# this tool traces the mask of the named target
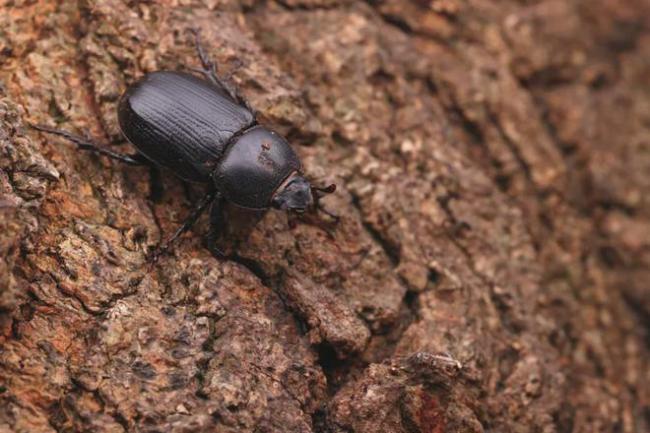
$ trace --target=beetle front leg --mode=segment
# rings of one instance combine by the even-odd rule
[[[201,215],[213,201],[214,201],[218,194],[215,190],[211,190],[199,201],[180,227],[176,231],[171,237],[160,245],[153,253],[150,257],[150,261],[154,262],[162,255],[169,251],[174,242],[183,234],[193,227]]]
[[[321,205],[320,199],[326,194],[330,194],[336,191],[336,184],[331,184],[325,187],[319,187],[311,186],[312,194],[314,198],[314,207],[315,211],[320,211],[327,215],[333,219],[336,224],[340,221],[340,216],[328,210]]]
[[[327,215],[331,218],[332,218],[334,223],[337,224],[339,223],[341,218],[339,215],[332,212],[327,209],[320,204],[319,204],[317,209]]]
[[[213,201],[210,213],[210,227],[208,235],[208,248],[212,253],[215,256],[219,258],[225,258],[225,254],[217,245],[217,243],[222,234],[225,230],[225,226],[224,209],[225,201],[219,193],[214,201]]]
[[[82,136],[73,134],[67,131],[40,125],[29,125],[33,128],[39,131],[60,136],[77,145],[78,148],[84,150],[100,154],[131,165],[150,165],[149,161],[140,154],[134,154],[130,155],[117,153],[107,149]]]

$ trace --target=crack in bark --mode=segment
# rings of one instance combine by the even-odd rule
[[[103,413],[111,417],[117,424],[121,425],[125,432],[129,433],[130,431],[129,423],[124,416],[118,409],[116,404],[111,401],[107,402],[107,397],[103,396],[99,388],[95,389],[92,389],[88,387],[81,381],[74,377],[69,371],[70,381],[74,388],[91,394],[93,397],[100,405],[102,413]],[[108,405],[112,406],[110,410],[106,410]]]
[[[69,299],[76,300],[84,311],[88,314],[95,317],[99,317],[103,315],[105,311],[96,311],[87,306],[78,294],[69,291],[63,288],[59,279],[53,272],[46,273],[53,281],[59,293],[60,293],[65,297]]]
[[[531,173],[531,169],[529,164],[524,157],[516,143],[510,138],[504,129],[496,115],[492,110],[486,107],[486,111],[489,121],[496,129],[499,135],[508,149],[514,157],[518,164],[530,188],[533,189],[534,193],[538,195],[540,194],[539,188],[534,181]]]
[[[368,5],[373,12],[376,13],[381,20],[388,25],[411,37],[419,37],[423,39],[430,40],[445,45],[449,45],[450,41],[441,36],[439,36],[413,28],[405,19],[397,15],[396,15],[379,11],[380,0],[364,0],[364,3]],[[449,19],[450,15],[440,13],[439,15]]]
[[[360,201],[360,197],[350,191],[352,199],[351,203],[356,209],[358,213],[358,217],[360,220],[363,227],[369,236],[384,252],[389,259],[394,269],[399,263],[401,258],[401,254],[399,246],[394,245],[387,239],[369,223],[363,218],[363,208]]]

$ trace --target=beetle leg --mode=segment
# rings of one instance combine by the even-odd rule
[[[221,249],[217,246],[217,242],[225,228],[224,207],[224,200],[218,192],[216,198],[213,202],[210,213],[210,227],[208,237],[208,248],[212,253],[214,255],[219,258],[223,258],[226,256]]]
[[[148,165],[149,161],[140,154],[134,154],[130,155],[117,153],[105,148],[82,136],[73,134],[67,131],[48,127],[41,125],[29,125],[33,128],[39,131],[48,133],[60,136],[76,144],[79,149],[85,150],[103,155],[122,162],[132,165]]]
[[[159,256],[166,253],[180,236],[192,228],[206,208],[214,201],[217,195],[217,191],[211,190],[198,202],[190,214],[172,236],[158,247],[150,257],[150,260],[155,262]]]
[[[149,179],[149,200],[155,203],[159,203],[162,199],[164,190],[162,181],[160,168],[155,165],[151,164],[150,168]]]
[[[257,112],[251,105],[247,99],[239,92],[240,91],[228,83],[224,82],[224,85],[227,89],[227,91],[230,95],[238,104],[243,106],[255,116],[256,118]]]
[[[237,89],[228,82],[232,75],[231,73],[226,79],[220,78],[217,72],[217,66],[206,54],[202,46],[198,29],[194,28],[190,29],[194,36],[194,40],[197,53],[203,69],[199,70],[205,77],[219,88],[236,103],[243,106],[255,115],[256,113],[248,101],[239,93]]]
[[[194,36],[194,41],[197,54],[203,68],[198,71],[204,74],[206,78],[228,95],[233,101],[237,102],[234,90],[223,80],[217,75],[217,66],[206,54],[201,42],[200,37],[199,30],[195,28],[190,29]]]
[[[338,223],[339,222],[341,217],[338,215],[326,209],[326,208],[319,204],[317,207],[317,209],[327,215],[333,219],[335,223]]]
[[[336,184],[331,184],[325,187],[318,187],[312,186],[312,194],[314,198],[314,206],[315,210],[320,211],[327,215],[333,219],[336,224],[340,221],[340,216],[335,214],[323,207],[320,201],[323,195],[333,193],[336,189]]]
[[[333,228],[338,224],[340,218],[336,215],[328,213],[328,215],[331,215],[336,221],[329,222],[322,219],[313,214],[304,213],[299,215],[294,219],[289,221],[289,228],[294,230],[298,223],[303,224],[309,225],[317,228],[321,230],[331,239],[335,239]]]
[[[209,59],[204,50],[200,40],[199,30],[195,28],[190,29],[194,36],[194,40],[196,51],[202,66],[201,72],[211,81],[216,85],[224,90],[220,79],[217,74],[217,69],[216,64]]]
[[[297,219],[291,213],[287,213],[287,223],[290,230],[292,230],[296,228],[298,224]]]

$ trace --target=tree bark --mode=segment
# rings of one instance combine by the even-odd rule
[[[650,6],[645,0],[501,1],[480,0],[382,1],[316,0],[2,1],[0,13],[0,432],[356,432],[650,432],[650,194]],[[28,121],[90,134],[117,151],[133,152],[121,138],[114,109],[124,88],[146,72],[198,67],[189,32],[198,28],[210,56],[259,112],[261,121],[288,137],[314,181],[338,184],[337,192],[323,201],[343,219],[330,230],[303,223],[289,230],[286,215],[274,211],[257,218],[231,208],[225,245],[232,259],[218,260],[205,249],[206,218],[153,266],[147,264],[147,253],[180,224],[202,192],[200,185],[185,185],[169,173],[130,167],[78,150],[64,140],[30,131]]]

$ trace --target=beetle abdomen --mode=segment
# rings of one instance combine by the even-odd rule
[[[187,73],[162,71],[148,74],[128,89],[122,97],[119,105],[118,116],[121,129],[125,136],[142,154],[155,163],[171,170],[186,180],[201,182],[208,182],[211,174],[224,152],[226,144],[237,133],[249,127],[255,123],[253,114],[245,108],[235,103],[212,84]]]

